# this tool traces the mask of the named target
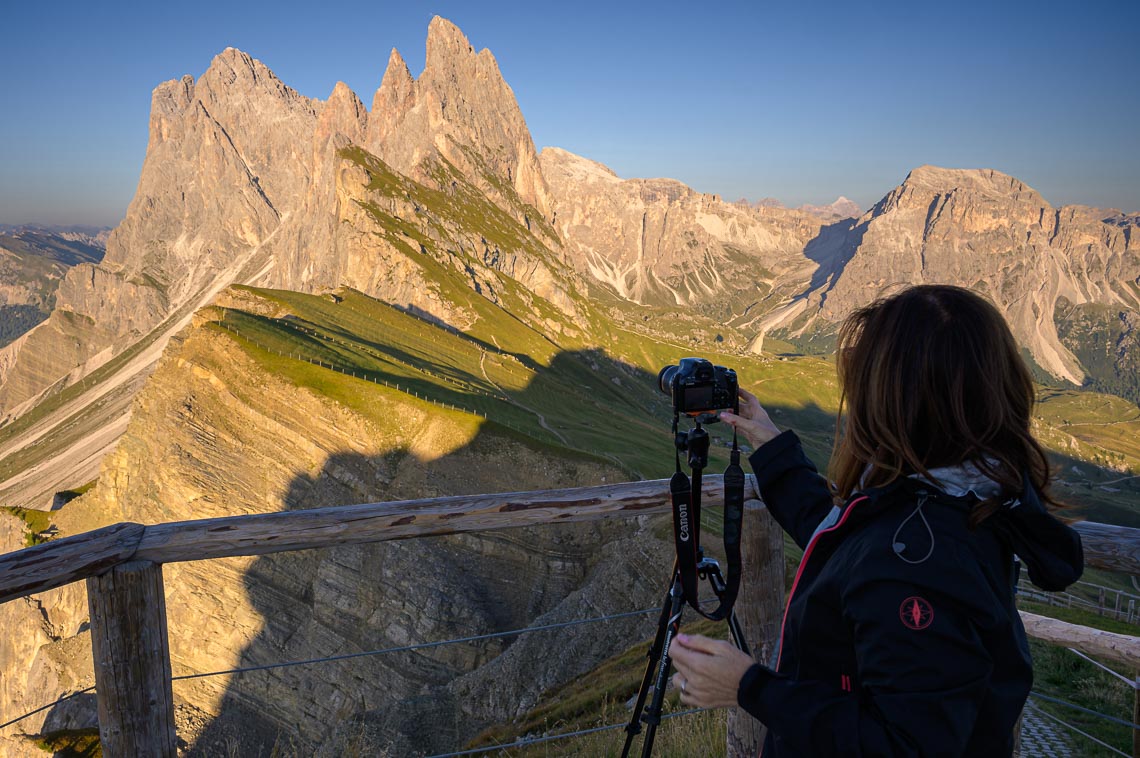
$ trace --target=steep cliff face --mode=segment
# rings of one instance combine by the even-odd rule
[[[0,637],[0,712],[10,718],[32,711],[60,696],[81,690],[93,684],[90,637],[86,629],[87,609],[86,593],[81,582],[47,592],[0,605],[0,627],[5,631]],[[80,697],[63,706],[39,713],[0,733],[0,753],[14,758],[41,757],[43,752],[21,734],[37,734],[69,728],[88,728],[95,725],[92,697]],[[0,510],[0,554],[24,548],[25,530],[24,522]]]
[[[361,381],[367,413],[351,409],[266,369],[274,361],[215,326],[213,308],[174,341],[136,402],[130,426],[115,452],[105,460],[98,487],[60,511],[55,522],[67,534],[126,519],[145,523],[372,501],[591,484],[625,475],[607,464],[565,458],[483,429],[481,417],[449,413],[406,395]],[[657,594],[667,564],[629,522],[605,526],[566,526],[171,565],[164,567],[174,675],[431,642],[525,626],[537,618],[561,620],[632,608]],[[586,632],[573,641],[574,660],[551,658],[543,640],[514,643],[499,639],[333,663],[176,683],[180,734],[205,755],[233,744],[252,751],[274,743],[279,733],[310,749],[353,737],[336,729],[352,715],[380,726],[386,743],[408,750],[451,749],[501,714],[507,702],[524,709],[547,687],[585,671],[644,631],[649,618]],[[80,596],[59,600],[68,621],[49,637],[33,632],[37,617],[11,604],[3,608],[31,630],[6,657],[4,696],[14,707],[77,687],[87,669],[60,665],[53,680],[27,661],[52,660],[85,644],[76,625],[83,617]],[[92,716],[88,707],[56,716],[50,728],[85,726]],[[447,728],[416,729],[438,710],[448,713]],[[496,677],[501,670],[527,671],[525,678]]]
[[[476,53],[456,26],[438,17],[429,26],[426,69],[414,80],[398,52],[393,50],[370,115],[346,86],[339,84],[323,110],[312,143],[313,182],[300,212],[283,223],[272,244],[276,264],[256,283],[312,293],[347,285],[374,296],[410,307],[457,327],[468,326],[472,315],[440,289],[436,268],[459,276],[460,285],[502,305],[505,289],[517,290],[525,301],[533,295],[551,305],[569,321],[581,320],[580,284],[559,258],[559,239],[544,217],[550,205],[531,137],[512,93],[489,50]],[[551,322],[554,334],[565,328]]]
[[[232,48],[218,55],[197,83],[189,76],[160,85],[153,92],[149,142],[137,192],[122,223],[109,235],[106,257],[97,265],[80,265],[70,270],[59,288],[56,309],[46,323],[29,335],[0,389],[0,411],[11,409],[53,385],[70,384],[99,365],[91,360],[108,348],[116,354],[182,306],[199,302],[220,283],[227,284],[304,196],[310,176],[309,144],[320,106],[283,85],[263,64]]]
[[[808,213],[772,208],[753,208],[696,192],[679,182],[666,179],[621,180],[607,167],[557,148],[545,148],[539,158],[554,199],[554,224],[565,241],[568,259],[581,271],[612,287],[621,296],[634,302],[700,309],[714,308],[717,316],[755,316],[807,285],[813,265],[802,253],[806,244],[820,233],[821,221]]]
[[[989,296],[1004,313],[1020,343],[1026,347],[1039,365],[1054,376],[1081,384],[1086,370],[1058,336],[1054,315],[1060,299],[1076,304],[1092,303],[1134,310],[1140,305],[1140,250],[1134,224],[1105,222],[1105,214],[1073,205],[1055,210],[1035,191],[1013,177],[990,170],[952,170],[926,166],[914,170],[903,183],[836,238],[830,252],[824,256],[803,299],[772,314],[762,326],[794,337],[828,332],[852,310],[903,284],[948,283],[968,287]]]
[[[402,174],[346,138],[329,140],[321,169],[329,175],[329,187],[314,186],[315,201],[274,241],[278,264],[257,283],[277,288],[317,293],[345,285],[459,328],[467,328],[476,316],[464,305],[472,292],[511,311],[517,317],[546,329],[551,335],[581,331],[570,324],[583,315],[582,283],[541,238],[493,202],[455,166],[439,156],[425,158],[420,167],[431,175],[425,184]],[[322,255],[313,257],[311,250],[322,249]]]

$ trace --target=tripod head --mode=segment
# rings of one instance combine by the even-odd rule
[[[687,431],[677,431],[676,422],[674,418],[675,445],[679,452],[688,452],[688,466],[695,471],[703,470],[708,465],[710,442],[710,437],[707,431],[703,428],[702,423],[711,423],[717,421],[715,414],[702,414],[694,418],[694,427]]]

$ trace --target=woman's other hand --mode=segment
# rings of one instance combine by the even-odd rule
[[[681,702],[686,705],[705,708],[722,707],[732,707],[738,704],[737,693],[741,679],[754,663],[753,659],[728,642],[715,640],[703,636],[678,634],[671,646],[669,654],[677,671],[673,678],[673,683],[681,693]]]
[[[746,390],[739,388],[738,392],[740,399],[739,415],[728,411],[722,411],[719,415],[719,419],[732,426],[746,438],[755,450],[781,433],[771,420],[768,414],[755,396]]]

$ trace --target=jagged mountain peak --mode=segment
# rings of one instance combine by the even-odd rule
[[[440,16],[435,15],[429,24],[427,39],[427,61],[445,62],[457,53],[474,53],[474,49],[467,37],[453,22]]]
[[[504,89],[513,96],[513,92],[502,76],[493,53],[487,47],[477,52],[464,33],[453,22],[436,15],[430,24],[427,37],[424,76],[453,85],[462,83],[454,77],[470,72],[471,67],[484,78],[489,88]]]
[[[430,179],[431,167],[424,164],[437,157],[447,160],[509,213],[522,220],[526,214],[519,204],[531,205],[545,216],[549,207],[548,192],[538,166],[536,149],[513,91],[505,81],[494,57],[487,49],[477,53],[466,37],[453,23],[437,16],[429,27],[425,68],[418,78],[413,80],[401,55],[393,50],[385,74],[373,102],[366,148],[401,173],[425,180]]]
[[[393,113],[403,110],[403,104],[413,92],[415,82],[405,61],[397,49],[392,48],[387,66],[380,85],[373,98],[372,113],[376,114]],[[374,136],[370,136],[370,143],[375,143],[387,137],[378,133]],[[375,122],[377,130],[385,123],[378,118]]]
[[[1017,338],[1041,368],[1054,376],[1080,385],[1086,370],[1060,338],[1055,324],[1057,302],[1098,303],[1133,309],[1138,301],[1129,283],[1137,281],[1140,270],[1127,230],[1104,222],[1102,213],[1076,206],[1054,209],[1038,192],[1013,176],[991,169],[951,169],[922,165],[910,172],[906,179],[845,233],[831,255],[812,258],[821,264],[812,278],[810,299],[818,297],[820,315],[832,325],[882,292],[902,284],[937,283],[960,284],[985,294],[1001,309]],[[801,318],[797,327],[801,335],[821,326]],[[791,310],[782,322],[777,313],[768,324],[791,324]]]
[[[350,141],[358,142],[363,139],[367,127],[368,111],[356,93],[345,83],[338,81],[320,113],[314,143],[322,147],[326,140],[336,133],[341,133]]]
[[[228,47],[213,58],[209,67],[199,80],[198,86],[204,85],[212,89],[228,89],[235,88],[244,90],[256,87],[279,93],[285,96],[300,97],[298,93],[285,85],[265,64],[237,48]]]
[[[367,111],[363,103],[359,97],[347,84],[342,81],[338,81],[325,105],[325,110],[330,108],[351,110],[355,114],[360,115],[366,118]]]

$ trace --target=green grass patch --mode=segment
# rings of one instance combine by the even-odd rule
[[[26,526],[25,547],[31,547],[44,542],[38,535],[50,528],[52,524],[50,512],[19,507],[0,507],[0,509],[23,521]]]
[[[523,736],[557,734],[619,723],[627,723],[632,713],[624,705],[637,694],[645,669],[651,639],[644,639],[609,659],[587,674],[546,694],[534,708],[517,720],[487,729],[466,745],[469,749],[513,742]],[[657,734],[654,754],[680,756],[717,754],[725,749],[725,711],[667,720]],[[519,749],[514,755],[531,757],[573,755],[619,756],[626,734],[620,728],[584,737],[571,738]],[[682,622],[683,632],[727,639],[727,624],[694,619],[691,612]],[[670,689],[666,695],[663,713],[667,714],[688,709],[680,705],[678,693]],[[640,753],[640,737],[636,743]]]
[[[63,730],[34,738],[34,742],[40,749],[53,754],[54,758],[102,758],[102,749],[98,729],[86,729],[82,730]]]
[[[1034,640],[1029,640],[1034,663],[1034,691],[1101,713],[1131,722],[1134,694],[1132,689],[1119,680],[1063,648]],[[1131,754],[1133,732],[1130,728],[1060,705],[1038,699],[1032,702],[1043,710],[1120,750]],[[1110,758],[1114,753],[1056,724],[1058,731],[1069,736],[1081,755],[1093,758]]]

